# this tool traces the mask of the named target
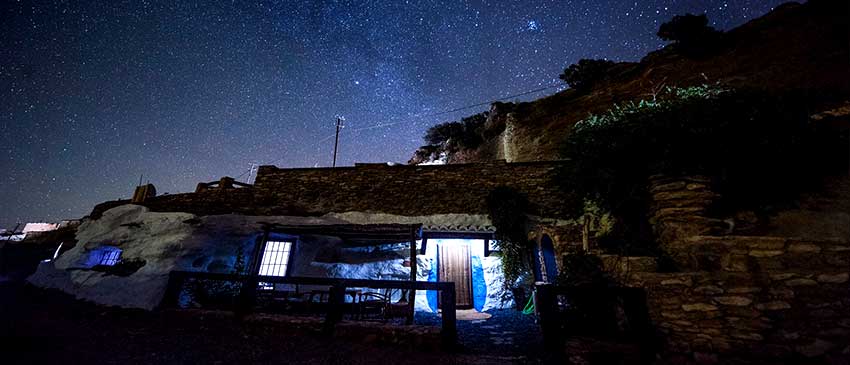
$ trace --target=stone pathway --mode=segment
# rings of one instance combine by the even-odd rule
[[[457,322],[459,341],[468,353],[485,354],[512,358],[519,360],[536,357],[542,350],[542,345],[539,328],[533,315],[525,315],[518,311],[510,309],[488,311],[492,318]],[[440,325],[440,319],[437,315],[426,313],[416,313],[416,324]]]

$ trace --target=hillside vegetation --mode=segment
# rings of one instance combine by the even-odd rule
[[[639,62],[591,65],[603,67],[605,77],[531,102],[493,104],[489,112],[470,117],[455,123],[450,128],[464,137],[452,139],[429,138],[428,144],[416,152],[409,163],[420,163],[443,156],[447,163],[460,163],[494,159],[513,161],[549,160],[569,157],[561,154],[563,144],[576,123],[594,114],[603,114],[616,105],[641,100],[652,100],[666,89],[705,85],[713,85],[727,89],[762,90],[775,94],[794,91],[830,95],[813,104],[812,114],[841,107],[850,97],[850,55],[847,25],[847,4],[840,1],[814,0],[804,4],[788,3],[761,17],[724,33],[709,31],[710,41],[695,47],[685,47],[679,41],[649,54]],[[674,40],[668,29],[658,35]],[[591,68],[595,74],[600,72],[598,68]]]

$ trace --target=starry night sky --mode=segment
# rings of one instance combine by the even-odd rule
[[[403,1],[226,2],[203,4],[198,1],[5,1],[0,6],[0,228],[11,228],[18,222],[80,218],[98,202],[130,197],[140,175],[155,184],[159,193],[192,191],[198,182],[216,180],[223,175],[247,177],[250,162],[288,167],[330,166],[335,118],[345,116],[338,166],[359,162],[405,162],[422,142],[421,136],[428,126],[486,110],[486,105],[443,114],[438,113],[546,87],[556,86],[515,99],[530,100],[559,91],[557,77],[564,67],[584,57],[634,61],[665,44],[654,35],[660,24],[681,13],[706,13],[716,28],[725,30],[762,15],[784,1],[769,0],[515,1]]]

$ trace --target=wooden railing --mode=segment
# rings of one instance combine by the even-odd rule
[[[457,342],[456,308],[455,287],[454,282],[436,282],[332,278],[263,276],[181,271],[171,271],[166,291],[160,306],[162,308],[175,308],[179,306],[179,298],[188,279],[236,282],[242,283],[236,311],[243,314],[253,311],[256,302],[257,290],[259,283],[275,283],[284,284],[326,286],[330,287],[327,310],[322,330],[329,335],[333,334],[334,326],[342,320],[344,309],[346,288],[397,289],[409,290],[429,290],[438,291],[440,296],[442,309],[441,334],[443,343],[446,348],[454,348]],[[412,303],[415,298],[411,298],[411,307],[410,318],[412,323]]]

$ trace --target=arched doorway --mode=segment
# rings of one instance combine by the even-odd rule
[[[546,282],[554,282],[554,281],[558,274],[557,267],[552,239],[549,235],[544,234],[541,238],[536,251],[535,268],[535,274],[537,281]]]

